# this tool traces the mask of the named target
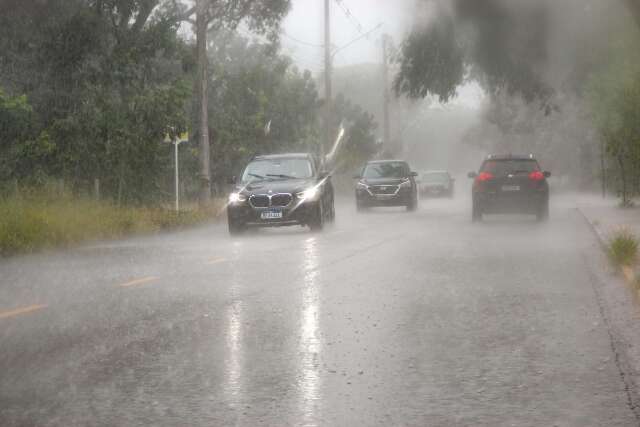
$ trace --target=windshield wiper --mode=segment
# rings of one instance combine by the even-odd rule
[[[248,175],[259,179],[265,179],[265,177],[257,174],[249,173],[248,174]]]
[[[297,177],[292,176],[284,174],[266,174],[266,176],[270,177],[274,177],[284,179],[297,179]]]

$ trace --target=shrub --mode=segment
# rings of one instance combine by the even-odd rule
[[[216,217],[211,211],[194,208],[177,213],[171,209],[139,207],[119,207],[109,202],[99,202],[89,199],[80,199],[65,195],[54,197],[49,194],[28,194],[0,199],[0,255],[5,256],[20,253],[28,253],[42,248],[63,247],[90,240],[118,238],[131,234],[156,232],[163,230],[172,230],[203,223]]]
[[[614,265],[618,267],[625,266],[632,266],[636,262],[638,254],[638,247],[639,243],[637,238],[627,229],[621,229],[614,234],[609,244],[609,255]]]

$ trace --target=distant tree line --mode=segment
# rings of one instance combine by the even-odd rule
[[[95,179],[100,179],[102,195],[122,203],[150,203],[166,201],[172,194],[173,149],[163,140],[189,130],[191,141],[197,138],[194,89],[197,65],[195,41],[183,31],[185,5],[173,0],[8,0],[0,3],[0,187],[6,190],[18,185],[39,185],[52,180],[61,180],[75,192],[89,192]],[[277,28],[278,23],[268,11],[268,7],[284,8],[289,1],[262,1],[250,2],[252,19],[242,31],[219,24],[210,30],[208,52],[209,139],[211,150],[211,173],[217,190],[251,156],[258,153],[278,151],[319,151],[321,101],[311,72],[299,70],[288,57],[279,52],[277,37],[271,35],[255,37],[249,33],[253,27]],[[345,149],[353,163],[367,158],[375,147],[375,124],[370,114],[338,98],[332,122],[345,122],[347,129]],[[198,145],[192,142],[180,145],[183,191],[188,195],[196,195],[198,183]],[[217,1],[221,8],[228,2]]]

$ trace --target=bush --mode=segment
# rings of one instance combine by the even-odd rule
[[[618,267],[627,266],[632,266],[636,262],[638,254],[638,247],[639,243],[637,238],[628,230],[623,229],[616,232],[609,243],[609,255],[614,265]]]
[[[111,203],[71,197],[67,195],[35,194],[23,195],[0,199],[0,255],[5,256],[20,253],[28,253],[42,248],[63,247],[90,240],[117,238],[136,233],[148,233],[166,230],[172,230],[205,222],[214,218],[216,210],[203,210],[195,208],[177,213],[171,209],[138,207],[119,207]]]

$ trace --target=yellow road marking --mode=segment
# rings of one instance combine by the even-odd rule
[[[226,258],[222,257],[216,257],[209,259],[207,263],[209,265],[217,264],[218,263],[225,262],[226,260]]]
[[[10,311],[0,312],[0,319],[3,319],[13,317],[24,314],[30,313],[47,307],[46,305],[38,304],[15,309]]]
[[[159,277],[155,276],[148,276],[150,277],[146,277],[130,281],[119,285],[119,287],[129,287],[143,284],[151,282],[159,279]]]

